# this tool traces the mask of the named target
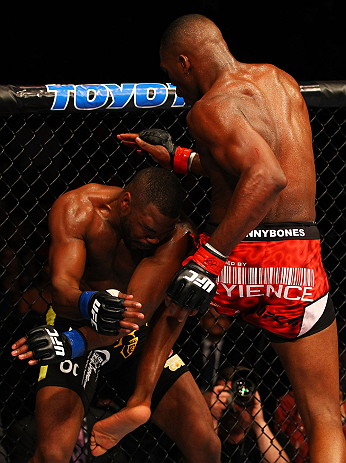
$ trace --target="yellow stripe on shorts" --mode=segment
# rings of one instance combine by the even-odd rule
[[[50,325],[54,325],[56,314],[53,309],[52,306],[50,306],[46,314],[46,324]],[[41,366],[39,372],[38,382],[42,380],[46,377],[48,369],[48,365],[43,365],[45,366]]]
[[[44,379],[45,379],[45,378],[47,374],[48,369],[48,365],[43,365],[45,366],[41,366],[39,372],[38,382]]]
[[[55,320],[56,316],[56,314],[53,309],[51,305],[50,305],[48,310],[46,314],[46,324],[50,325],[54,325]]]

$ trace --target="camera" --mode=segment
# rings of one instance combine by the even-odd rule
[[[234,401],[239,404],[242,405],[248,404],[252,399],[257,389],[257,382],[253,374],[249,370],[246,369],[242,370],[236,370],[232,377],[231,381],[231,385],[234,396]]]
[[[248,368],[242,366],[238,366],[237,368],[230,367],[226,367],[222,369],[219,373],[219,378],[227,383],[231,382],[230,388],[227,392],[230,394],[227,400],[230,405],[234,402],[240,405],[248,405],[253,399],[253,397],[258,387],[259,381],[256,373]]]

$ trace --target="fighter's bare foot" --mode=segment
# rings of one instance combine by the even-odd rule
[[[146,405],[138,405],[133,407],[126,407],[109,417],[96,423],[93,427],[90,444],[90,448],[94,456],[99,456],[105,453],[109,449],[113,447],[126,435],[148,421],[151,414],[150,408]]]

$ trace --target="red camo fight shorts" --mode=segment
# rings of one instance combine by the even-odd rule
[[[329,283],[322,263],[319,231],[314,223],[277,223],[275,224],[262,224],[251,232],[247,236],[234,250],[228,258],[218,280],[218,290],[211,304],[221,313],[229,315],[241,314],[244,320],[268,331],[272,341],[281,342],[309,335],[322,330],[331,324],[336,316],[329,294]],[[200,244],[206,244],[213,230],[213,226],[209,224],[200,238]]]

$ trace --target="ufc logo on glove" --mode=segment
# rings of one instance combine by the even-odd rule
[[[101,303],[96,299],[95,299],[92,306],[91,313],[91,317],[90,321],[93,328],[97,331],[98,327],[97,320],[98,322],[98,314],[99,308],[101,305]]]
[[[119,334],[120,325],[120,321],[123,320],[123,314],[126,309],[124,305],[125,298],[118,297],[120,292],[115,289],[110,289],[103,291],[83,291],[79,300],[79,308],[82,315],[85,319],[89,320],[93,328],[99,333],[104,335],[115,336]]]
[[[55,351],[56,355],[63,356],[65,356],[65,351],[63,346],[63,342],[58,339],[58,338],[60,335],[56,329],[55,329],[52,331],[51,331],[47,328],[45,328],[46,331],[50,337],[51,340]]]
[[[189,271],[191,274],[191,276],[184,275],[183,278],[190,282],[191,282],[199,287],[200,287],[208,293],[210,293],[213,289],[215,287],[215,283],[207,277],[204,277],[200,278],[200,274],[190,269]]]

